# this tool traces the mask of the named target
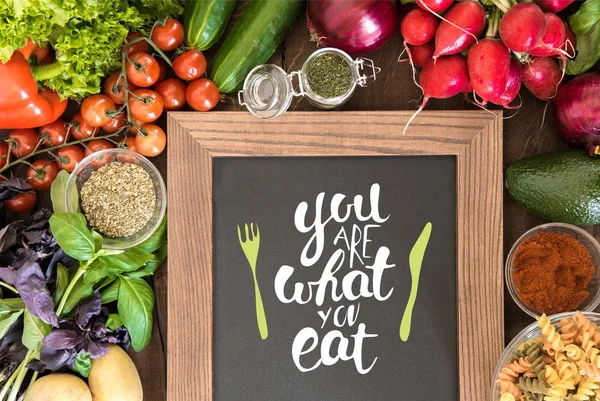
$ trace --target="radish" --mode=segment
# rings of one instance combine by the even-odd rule
[[[528,50],[527,53],[533,56],[550,56],[562,53],[560,48],[565,42],[566,34],[565,25],[561,19],[553,13],[545,13],[544,15],[546,24],[545,31],[540,45]]]
[[[556,94],[560,83],[562,79],[562,71],[554,59],[550,57],[534,57],[533,60],[524,66],[523,77],[523,83],[528,90],[537,98],[544,101],[552,99]]]
[[[489,38],[485,38],[474,44],[470,47],[467,58],[469,75],[475,93],[481,97],[482,101],[481,105],[485,105],[490,100],[495,99],[499,99],[506,90],[507,82],[510,69],[511,59],[509,50],[499,41]]]
[[[423,109],[430,98],[446,99],[461,93],[469,83],[469,77],[466,60],[461,54],[446,56],[441,57],[436,60],[430,60],[422,70],[419,78],[424,97],[421,105],[417,111],[411,116],[404,129],[404,135],[408,127],[413,120]]]
[[[467,1],[456,2],[444,16],[445,20],[441,22],[435,36],[435,51],[433,57],[435,59],[441,56],[459,53],[472,45],[483,31],[486,20],[486,14],[484,9],[477,1]]]
[[[502,41],[508,49],[518,52],[526,52],[535,47],[543,43],[542,41],[546,27],[546,21],[544,13],[539,6],[532,3],[519,3],[508,11],[501,19],[499,25],[499,34]]]
[[[519,106],[508,106],[517,96],[521,87],[523,76],[523,69],[521,63],[514,57],[512,57],[510,63],[510,68],[506,85],[505,91],[499,98],[490,100],[496,104],[502,106],[508,109],[516,109],[521,107]]]
[[[549,12],[557,13],[565,8],[575,1],[573,0],[537,0],[536,3],[540,6],[542,10]]]
[[[400,25],[400,31],[406,43],[416,46],[424,44],[430,41],[434,38],[438,25],[438,20],[434,15],[420,8],[416,7],[407,12]]]
[[[423,9],[430,12],[435,13],[441,13],[447,10],[452,4],[454,0],[416,0],[416,3]]]
[[[563,21],[565,29],[565,42],[560,48],[568,53],[570,57],[575,57],[576,47],[577,43],[576,36],[572,30],[567,22]]]
[[[408,46],[414,65],[423,68],[432,58],[434,51],[434,45],[431,41],[421,45],[417,46],[409,45]],[[405,62],[409,60],[408,58],[399,60],[401,62]]]

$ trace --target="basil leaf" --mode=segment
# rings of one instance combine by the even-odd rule
[[[154,292],[147,282],[139,278],[120,277],[120,281],[118,300],[118,311],[125,326],[128,330],[131,339],[131,343],[135,351],[139,352],[145,348],[149,343],[151,338],[153,326]]]
[[[58,304],[60,301],[69,283],[69,275],[68,271],[65,266],[59,263],[57,266],[57,277],[54,298],[55,303]]]
[[[24,316],[24,325],[22,339],[22,343],[30,350],[39,352],[42,346],[42,339],[49,334],[51,330],[51,326],[45,323],[40,319],[34,316],[26,309]]]
[[[600,58],[600,23],[598,23],[584,36],[577,36],[577,57],[573,60],[567,60],[566,74],[571,75],[579,75],[591,69]]]
[[[94,248],[95,252],[99,252],[101,250],[103,243],[103,239],[101,235],[95,231],[93,230],[91,230],[92,237],[94,242]]]
[[[82,214],[74,213],[54,213],[49,220],[52,233],[58,244],[66,254],[80,261],[86,261],[92,259],[96,251],[97,242],[92,233],[88,228],[85,218]]]
[[[75,372],[79,374],[83,377],[88,377],[91,369],[92,363],[91,357],[89,352],[78,353],[74,364],[71,369]]]
[[[600,19],[600,0],[587,0],[582,5],[579,10],[568,18],[569,24],[574,33],[578,36],[582,36],[589,32],[592,28]]]
[[[119,314],[113,313],[109,315],[105,325],[109,329],[114,331],[123,326],[123,323],[121,318]]]
[[[149,253],[153,253],[166,242],[167,238],[167,217],[166,214],[160,225],[156,231],[146,240],[134,248],[141,250]]]
[[[94,283],[86,283],[81,277],[75,284],[69,295],[62,311],[63,316],[67,314],[77,307],[80,302],[88,298],[93,294],[94,290]]]
[[[63,213],[68,211],[65,202],[66,188],[70,175],[67,171],[61,169],[51,187],[50,195],[51,195],[52,206],[55,213]],[[79,208],[78,191],[76,189],[69,191],[68,209],[73,212],[79,212]]]
[[[24,301],[20,298],[8,298],[4,299],[0,299],[0,317],[2,317],[6,314],[9,314],[22,309],[26,307],[25,306]]]
[[[102,304],[105,304],[116,301],[118,297],[120,284],[119,286],[119,280],[115,280],[114,282],[103,291],[101,293]]]
[[[104,249],[100,249],[97,253],[96,256],[107,256],[116,255],[120,254],[124,252],[124,250],[112,249],[102,248]]]
[[[129,248],[122,253],[117,255],[98,257],[91,265],[84,275],[84,280],[87,282],[96,282],[105,277],[115,274],[136,270],[154,258],[154,255],[135,248]]]
[[[6,315],[3,315],[0,321],[0,339],[2,339],[6,334],[9,330],[12,325],[16,322],[24,311],[24,308]]]
[[[137,277],[139,278],[148,276],[153,274],[163,263],[167,256],[167,244],[163,244],[154,254],[154,259],[151,260],[138,270],[131,272],[124,273],[125,276],[130,277]]]

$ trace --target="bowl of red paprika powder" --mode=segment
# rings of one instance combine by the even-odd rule
[[[536,227],[528,231],[517,240],[508,254],[505,266],[505,278],[508,289],[513,299],[521,309],[532,317],[537,318],[543,313],[547,315],[578,310],[585,311],[593,311],[600,303],[600,245],[592,235],[577,226],[563,223],[548,223]]]

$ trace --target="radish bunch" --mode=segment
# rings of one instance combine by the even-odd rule
[[[478,1],[468,0],[457,2],[442,0],[416,0],[416,5],[408,5],[401,22],[400,30],[404,40],[404,48],[412,65],[422,68],[419,78],[419,85],[423,90],[423,103],[409,122],[423,109],[430,98],[444,99],[463,93],[473,95],[473,101],[484,108],[489,102],[508,108],[519,108],[512,105],[523,83],[532,94],[542,100],[549,100],[555,96],[563,78],[567,57],[573,57],[575,50],[574,36],[568,25],[555,14],[570,4],[574,0],[537,0],[538,4],[526,2],[516,4],[515,0],[492,0],[497,6],[486,17],[486,11]],[[557,63],[562,58],[562,68]]]

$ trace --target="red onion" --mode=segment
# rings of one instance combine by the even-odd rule
[[[554,107],[554,119],[559,132],[566,142],[573,145],[585,145],[591,155],[600,155],[600,72],[591,72],[579,76],[562,85],[553,101]]]
[[[312,36],[319,40],[321,45],[335,47],[352,54],[362,53],[372,51],[380,47],[389,40],[396,30],[398,18],[395,1],[391,0],[309,0],[307,10],[308,26]]]

